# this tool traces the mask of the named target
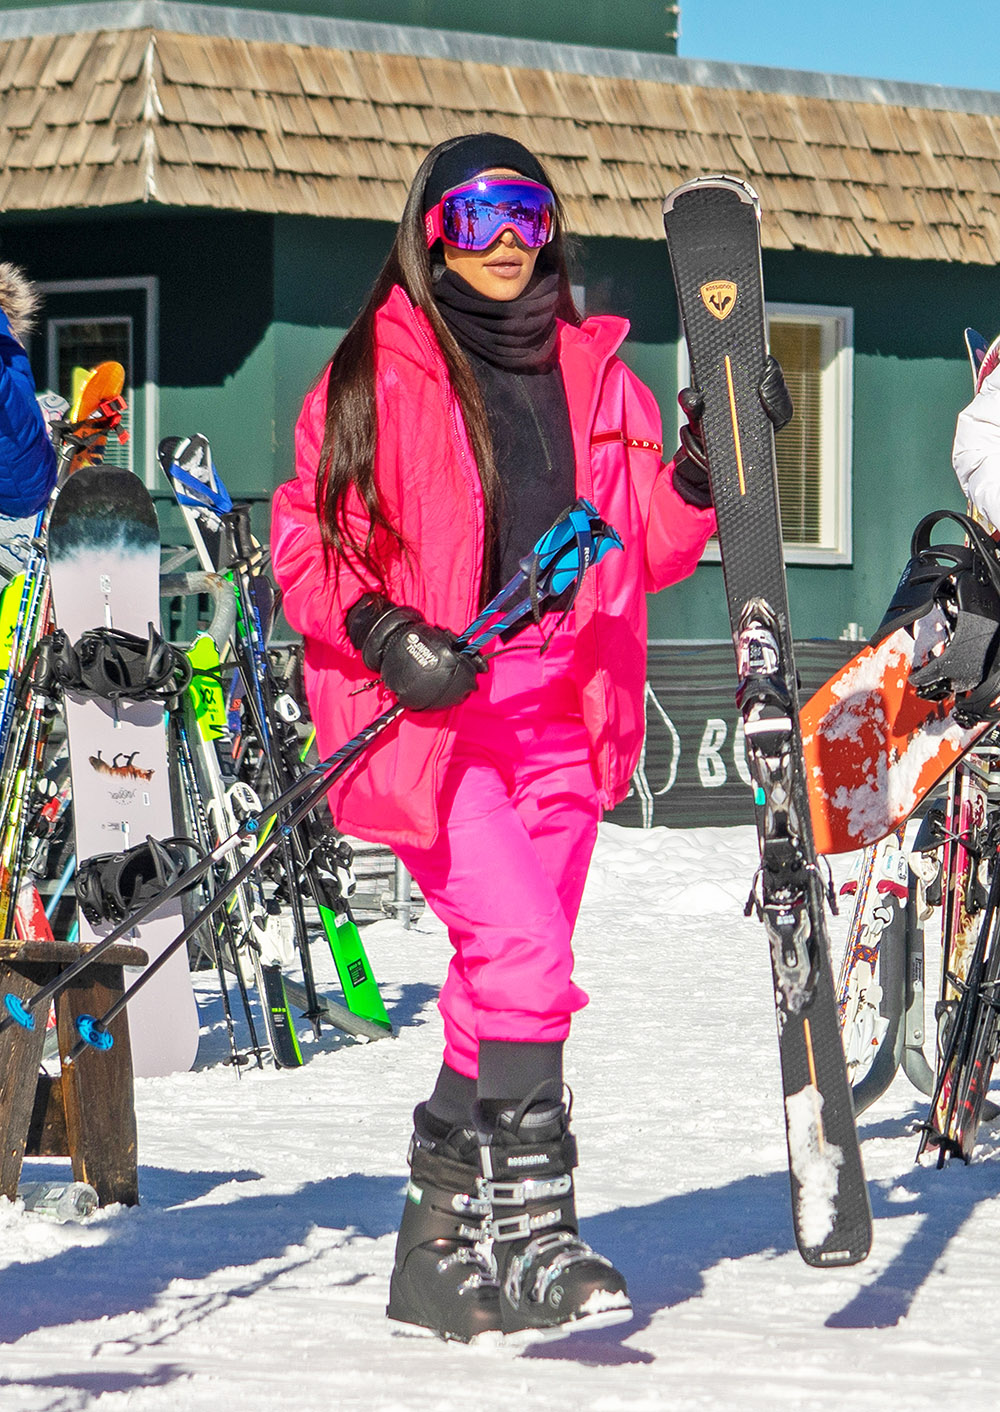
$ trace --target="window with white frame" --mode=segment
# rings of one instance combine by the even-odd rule
[[[839,564],[851,562],[851,462],[853,382],[853,311],[845,307],[767,304],[769,348],[781,364],[796,410],[792,421],[775,439],[781,518],[786,560],[791,563]],[[680,387],[691,377],[684,340],[680,340]],[[714,541],[705,557],[719,557]]]
[[[41,320],[28,345],[37,386],[55,391],[72,403],[80,382],[99,362],[121,362],[125,372],[124,396],[127,408],[122,422],[130,437],[123,443],[110,436],[104,454],[107,462],[136,470],[150,487],[157,485],[158,281],[156,276],[129,276],[39,283],[44,300]]]
[[[133,470],[133,413],[134,409],[133,342],[133,320],[129,317],[104,316],[80,319],[52,318],[47,321],[47,385],[66,399],[73,406],[91,371],[103,362],[117,362],[123,367],[125,376],[123,391],[125,406],[121,426],[126,435],[125,441],[113,435],[108,438],[103,455],[104,463]]]

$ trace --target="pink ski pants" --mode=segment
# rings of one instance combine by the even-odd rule
[[[454,951],[438,1003],[444,1022],[446,1062],[460,1074],[477,1077],[479,1040],[560,1041],[568,1035],[571,1015],[587,1003],[586,993],[572,982],[572,937],[601,813],[589,745],[570,668],[571,631],[561,630],[540,656],[541,630],[531,627],[518,638],[511,651],[493,660],[477,691],[460,707],[458,738],[442,791],[440,833],[429,850],[403,849],[399,854],[435,914],[446,924]]]

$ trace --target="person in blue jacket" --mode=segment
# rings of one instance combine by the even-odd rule
[[[37,513],[46,503],[56,481],[56,456],[36,396],[30,365],[21,340],[29,327],[38,302],[37,293],[19,268],[9,263],[0,263],[0,517],[21,518]]]

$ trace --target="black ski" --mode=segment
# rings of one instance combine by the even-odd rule
[[[745,726],[748,764],[753,777],[761,860],[747,912],[756,907],[768,934],[773,971],[796,1243],[805,1262],[817,1266],[853,1264],[865,1259],[871,1244],[871,1218],[840,1034],[824,913],[823,890],[814,849],[798,720],[798,704],[779,515],[773,432],[757,391],[767,352],[757,196],[745,182],[723,176],[696,179],[676,189],[664,202],[664,223],[694,383],[706,399],[703,424],[739,679],[737,701]]]
[[[939,1003],[939,1062],[929,1116],[925,1123],[917,1155],[919,1159],[932,1148],[937,1148],[939,1168],[955,1155],[970,1163],[981,1122],[994,1120],[998,1113],[986,1096],[1000,1049],[1000,819],[990,818],[976,843],[976,854],[986,867],[990,883],[985,904],[978,913],[978,932],[962,978],[946,968],[945,979],[959,990],[959,1000]]]

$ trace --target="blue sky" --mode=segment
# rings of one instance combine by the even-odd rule
[[[941,84],[948,86],[1000,90],[1000,16],[996,0],[975,0],[950,4],[945,0],[679,0],[681,15],[680,56],[687,58],[702,58]]]

